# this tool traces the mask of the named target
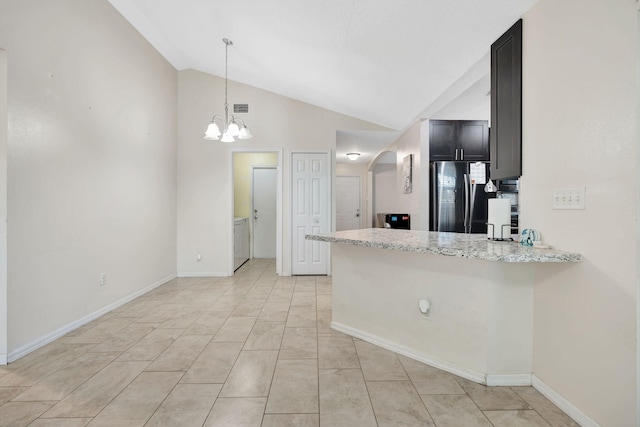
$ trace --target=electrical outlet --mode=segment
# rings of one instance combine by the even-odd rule
[[[553,190],[553,209],[560,210],[585,210],[585,190],[584,186],[579,188],[557,189]]]
[[[100,283],[99,281],[100,286],[105,286],[106,284],[106,280],[107,278],[106,273],[100,273]]]

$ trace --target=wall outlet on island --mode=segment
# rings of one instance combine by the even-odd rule
[[[106,281],[107,277],[106,278],[106,273],[100,273],[100,279],[99,284],[100,286],[104,286],[106,285]]]
[[[425,318],[429,318],[431,313],[431,304],[430,300],[426,299],[420,299],[419,302],[418,307],[420,312],[423,316]]]

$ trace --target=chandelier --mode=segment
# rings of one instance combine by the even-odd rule
[[[214,115],[206,130],[204,139],[209,140],[220,140],[223,142],[235,142],[235,137],[242,139],[250,139],[252,136],[249,130],[241,119],[237,119],[232,115],[228,115],[228,103],[227,99],[228,85],[227,77],[228,61],[228,50],[229,46],[234,45],[232,41],[226,38],[221,39],[225,44],[225,89],[224,118],[219,115]],[[222,126],[218,126],[218,122]],[[237,124],[240,123],[241,127]]]

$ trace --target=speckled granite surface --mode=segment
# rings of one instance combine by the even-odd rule
[[[517,242],[505,242],[489,241],[485,234],[469,234],[434,232],[407,230],[373,228],[366,229],[343,231],[325,234],[307,235],[305,239],[366,247],[451,256],[502,262],[581,262],[581,254],[551,249],[540,249],[521,245]]]

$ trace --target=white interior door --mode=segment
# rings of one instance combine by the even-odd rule
[[[356,176],[338,176],[336,179],[336,231],[349,230],[357,229],[361,228],[361,208],[360,177]]]
[[[252,218],[251,216],[253,235],[253,258],[265,258],[272,259],[276,258],[276,227],[277,213],[276,200],[277,178],[277,169],[274,167],[252,167]]]
[[[328,273],[328,247],[326,242],[311,241],[305,239],[305,234],[322,233],[328,232],[330,228],[329,199],[329,158],[328,153],[293,153],[291,166],[292,192],[292,274],[297,275],[322,275]]]

